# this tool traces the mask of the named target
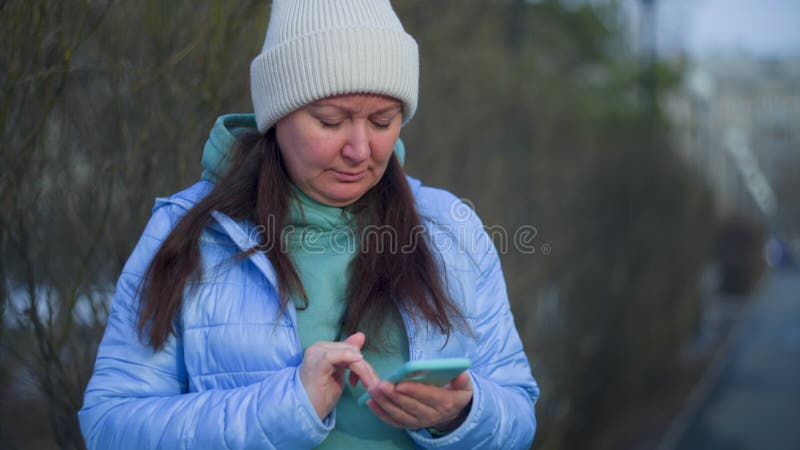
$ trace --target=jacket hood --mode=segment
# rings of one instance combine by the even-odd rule
[[[229,161],[230,151],[238,136],[248,129],[256,129],[256,119],[254,114],[227,114],[219,117],[214,124],[204,147],[201,161],[203,168],[201,179],[214,183],[226,171]],[[398,158],[401,165],[405,162],[405,146],[401,139],[398,139],[394,147],[394,152]]]

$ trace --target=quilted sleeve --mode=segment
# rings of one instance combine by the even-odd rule
[[[418,447],[436,449],[526,449],[530,447],[536,431],[535,403],[539,395],[539,388],[534,378],[510,309],[506,286],[497,250],[479,219],[474,214],[468,225],[472,232],[467,233],[473,240],[468,243],[469,254],[464,256],[476,261],[474,276],[478,278],[473,291],[466,296],[475,312],[470,324],[476,334],[473,366],[469,371],[474,389],[472,406],[469,415],[460,427],[443,437],[434,438],[425,429],[409,432]]]
[[[297,367],[288,367],[274,372],[258,383],[229,390],[213,390],[197,393],[187,393],[187,378],[181,336],[172,336],[162,351],[156,351],[140,341],[136,328],[138,306],[137,289],[150,260],[185,210],[175,205],[166,205],[155,211],[118,281],[105,333],[100,345],[93,373],[85,393],[83,406],[78,415],[88,449],[190,449],[311,448],[324,440],[334,423],[333,414],[321,422],[316,414],[301,383]]]

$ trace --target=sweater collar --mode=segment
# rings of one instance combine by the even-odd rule
[[[214,182],[226,171],[229,163],[229,153],[238,136],[249,128],[256,128],[256,123],[254,114],[228,114],[219,117],[215,122],[208,138],[204,146],[201,162],[204,169],[201,176],[202,180]]]
[[[297,229],[313,229],[320,232],[325,232],[337,230],[350,230],[354,225],[354,216],[347,207],[337,207],[326,205],[313,199],[299,189],[295,184],[291,185],[295,195],[293,200],[290,205],[290,210],[286,226],[292,226]]]

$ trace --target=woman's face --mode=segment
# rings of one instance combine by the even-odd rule
[[[293,112],[276,123],[276,135],[282,158],[292,181],[308,196],[324,204],[340,207],[354,203],[380,180],[384,173],[399,135],[402,121],[402,103],[395,99],[378,95],[356,94],[322,99]]]

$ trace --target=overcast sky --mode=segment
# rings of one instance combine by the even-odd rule
[[[681,47],[696,55],[705,55],[715,52],[745,52],[765,56],[800,56],[800,0],[658,0],[659,42],[662,52]],[[635,17],[641,0],[618,0],[624,3],[627,2]]]

